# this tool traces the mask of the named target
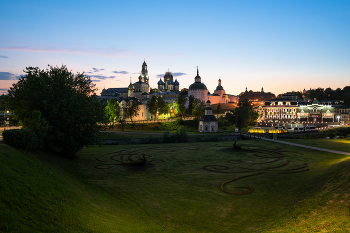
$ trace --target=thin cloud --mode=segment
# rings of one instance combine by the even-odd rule
[[[185,73],[178,72],[176,73],[172,73],[173,76],[179,76],[188,75]]]
[[[4,55],[0,55],[0,58],[9,58],[9,57]]]
[[[0,94],[7,94],[8,93],[8,89],[2,88],[0,88]]]
[[[104,79],[93,79],[90,81],[95,82],[100,82]],[[120,82],[123,80],[114,80],[112,81]],[[111,75],[111,77],[112,77],[112,76]],[[113,77],[114,77],[114,76],[113,75]]]
[[[125,71],[112,71],[112,73],[121,74],[129,74],[129,72]]]
[[[92,68],[92,71],[86,72],[84,73],[91,74],[96,73],[102,71],[106,69],[104,69]]]
[[[185,75],[188,75],[186,73],[176,72],[171,74],[174,76],[172,77],[177,77]],[[165,74],[159,74],[155,77],[161,78],[164,77]]]
[[[77,49],[61,48],[63,49],[57,48],[40,48],[32,47],[19,46],[15,47],[0,47],[0,50],[5,51],[18,51],[29,52],[50,53],[59,53],[78,54],[91,55],[95,55],[109,57],[123,57],[130,54],[130,51],[118,49],[109,48],[105,49],[106,48],[94,49]]]
[[[99,80],[112,79],[116,77],[117,76],[109,76],[97,75],[93,75],[89,77],[97,79]]]
[[[7,72],[0,72],[0,80],[16,80],[20,78],[22,76],[18,75],[20,76],[17,76],[11,73]]]

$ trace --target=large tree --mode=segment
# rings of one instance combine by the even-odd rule
[[[203,100],[202,100],[195,98],[193,102],[193,104],[192,115],[197,119],[198,119],[205,114],[205,108],[206,106]]]
[[[109,122],[112,122],[113,124],[119,120],[120,114],[121,109],[120,104],[115,98],[110,99],[112,100],[107,100],[107,104],[105,108],[105,113],[108,118]]]
[[[66,68],[63,64],[61,67],[54,67],[50,66],[46,70],[42,70],[37,67],[27,67],[24,71],[26,74],[19,79],[9,90],[9,106],[13,112],[13,116],[24,124],[24,127],[30,128],[32,124],[26,123],[33,121],[32,117],[39,117],[47,126],[44,140],[45,146],[59,149],[64,156],[71,156],[81,149],[85,146],[96,144],[99,140],[101,125],[96,124],[104,120],[103,108],[96,96],[92,94],[97,90],[89,77],[81,73],[74,74]],[[35,110],[36,114],[32,114]]]
[[[153,95],[150,101],[148,101],[147,106],[149,113],[155,116],[155,120],[157,115],[158,114],[165,114],[169,112],[170,108],[169,103],[165,102],[165,100],[160,96]]]
[[[123,112],[125,116],[125,118],[130,118],[130,119],[133,123],[133,117],[137,116],[140,109],[139,104],[140,103],[136,100],[128,100],[123,107]]]
[[[186,107],[186,99],[185,95],[183,91],[181,91],[178,96],[178,99],[174,101],[176,101],[177,110],[176,108],[177,113],[181,115],[183,117],[184,113],[185,115]]]
[[[245,99],[239,101],[238,106],[233,112],[233,114],[228,115],[227,118],[234,121],[232,123],[236,124],[236,127],[242,128],[247,126],[250,125],[254,125],[259,116],[257,112],[253,110],[253,107],[252,102],[247,99]]]
[[[188,107],[188,111],[189,115],[192,115],[192,111],[194,107],[194,103],[195,97],[192,95],[190,95],[188,99],[189,101]]]

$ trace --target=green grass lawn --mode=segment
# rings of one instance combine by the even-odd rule
[[[337,139],[281,139],[281,140],[294,143],[323,148],[341,151],[348,152],[350,153],[350,138],[339,138]]]
[[[107,146],[86,148],[79,153],[77,158],[68,160],[47,152],[28,153],[19,151],[0,143],[0,232],[349,232],[350,222],[350,188],[349,179],[350,157],[258,140],[248,140],[237,143],[242,147],[250,150],[232,150],[232,142],[215,142],[172,144]],[[142,154],[146,155],[148,161],[144,167],[121,165],[132,159],[137,160]]]

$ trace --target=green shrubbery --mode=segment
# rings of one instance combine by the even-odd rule
[[[184,128],[182,128],[174,134],[170,134],[170,132],[168,130],[164,131],[162,139],[163,144],[164,143],[169,143],[182,142],[186,142],[188,141],[188,137],[187,130]]]
[[[198,131],[198,120],[189,120],[185,121],[181,118],[179,118],[175,120],[177,121],[164,121],[160,122],[144,123],[129,123],[125,125],[124,129],[135,130],[140,130],[161,131],[168,130],[171,131],[176,130],[180,130],[181,127],[185,127],[188,131]],[[114,126],[115,129],[121,129],[121,125],[119,124]]]
[[[38,138],[33,130],[27,129],[14,129],[12,130],[7,130],[3,131],[3,140],[6,144],[15,148],[27,150],[31,150],[36,149],[42,147],[41,140],[38,140]]]

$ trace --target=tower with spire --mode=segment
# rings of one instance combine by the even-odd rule
[[[139,76],[139,80],[146,83],[147,84],[149,84],[149,78],[148,74],[147,65],[145,61],[145,59],[142,65],[141,75]]]
[[[131,82],[131,76],[130,78],[130,83],[128,87],[128,97],[130,98],[134,97],[134,87],[132,83]]]
[[[192,96],[191,95],[198,99],[199,99],[205,102],[208,100],[208,90],[205,84],[201,82],[201,78],[199,75],[198,66],[197,69],[197,75],[195,78],[195,82],[189,86],[188,92],[188,96]]]

